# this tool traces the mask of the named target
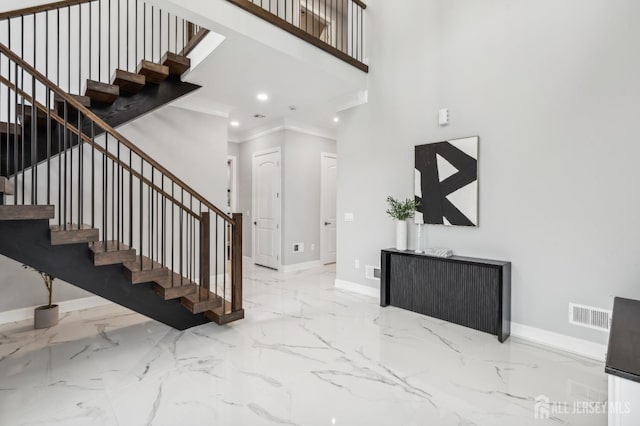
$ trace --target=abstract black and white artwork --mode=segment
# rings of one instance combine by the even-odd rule
[[[478,137],[467,138],[415,146],[415,198],[420,204],[415,216],[415,223],[437,224],[453,226],[478,226]]]

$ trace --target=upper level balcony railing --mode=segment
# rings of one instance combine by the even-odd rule
[[[230,2],[259,17],[335,56],[367,73],[368,71],[365,52],[365,16],[366,4],[359,0],[227,0]]]

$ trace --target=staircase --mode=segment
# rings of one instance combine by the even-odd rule
[[[202,30],[182,19],[183,31],[179,31],[179,19],[141,1],[112,0],[118,4],[117,27],[124,22],[128,31],[135,30],[136,42],[121,42],[122,28],[117,33],[117,60],[112,58],[113,46],[109,44],[106,56],[100,49],[114,37],[83,29],[82,18],[95,25],[111,17],[113,2],[71,0],[0,15],[0,20],[6,22],[8,39],[15,39],[14,29],[19,22],[22,35],[26,19],[32,19],[33,40],[39,40],[38,30],[43,27],[45,36],[58,35],[42,47],[35,42],[31,56],[21,41],[20,49],[0,43],[0,253],[175,328],[184,329],[211,321],[223,324],[243,318],[242,297],[242,215],[228,216],[115,130],[116,126],[163,104],[177,94],[191,89],[179,77],[191,67],[186,53],[202,35]],[[68,77],[61,82],[62,73],[50,61],[61,40],[67,40]],[[73,20],[78,19],[78,34],[60,34],[63,28],[71,29]],[[72,48],[76,40],[79,48],[75,76]],[[138,13],[144,14],[142,31],[137,30]],[[126,20],[133,10],[130,5],[135,3],[136,19]],[[66,13],[66,22],[61,23],[59,16]],[[165,31],[155,29],[165,21]],[[123,15],[120,6],[126,6],[127,13]],[[81,93],[81,79],[87,81]],[[135,60],[135,73],[129,68]]]

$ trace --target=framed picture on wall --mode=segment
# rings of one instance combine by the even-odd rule
[[[420,204],[415,216],[416,223],[435,224],[451,226],[478,226],[478,154],[479,136],[421,145],[415,147],[415,198]]]

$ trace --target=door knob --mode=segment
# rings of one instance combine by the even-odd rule
[[[256,227],[257,225],[257,221],[254,221],[253,223]]]
[[[326,226],[331,225],[331,222],[324,222],[325,227]]]

